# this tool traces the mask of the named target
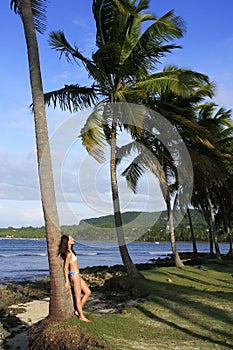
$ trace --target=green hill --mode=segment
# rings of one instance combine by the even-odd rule
[[[122,214],[122,219],[126,241],[138,240],[147,241],[170,241],[169,234],[166,229],[167,223],[167,216],[166,211],[158,212],[148,212],[130,211]],[[62,226],[61,228],[63,233],[73,235],[75,239],[79,240],[98,241],[112,241],[116,239],[116,237],[113,214],[105,216],[81,220],[78,225]],[[33,227],[27,227],[17,228],[9,227],[5,229],[1,228],[0,231],[0,237],[23,238],[45,238],[45,228],[41,227],[37,228]],[[197,240],[205,241],[208,239],[207,234],[207,225],[202,215],[197,210],[190,210],[193,224]],[[176,237],[178,241],[190,241],[190,233],[189,224],[187,219],[185,216],[176,229]]]
[[[127,225],[128,227],[132,227],[137,225],[137,227],[149,228],[158,220],[166,220],[166,216],[167,216],[165,211],[159,212],[147,212],[131,211],[133,212],[128,212],[122,213],[122,219],[123,225]],[[109,215],[100,217],[81,220],[79,225],[81,226],[86,224],[91,225],[93,225],[99,227],[114,227],[114,216],[112,215]]]
[[[133,241],[131,240],[154,241],[169,241],[169,234],[166,229],[167,225],[167,215],[166,211],[158,212],[144,212],[130,211],[122,214],[122,219],[126,240]],[[74,236],[80,240],[115,240],[116,235],[115,233],[114,218],[112,214],[105,216],[81,220],[79,225],[67,226],[62,227],[63,231]],[[191,216],[197,239],[202,240],[207,240],[207,231],[206,233],[207,226],[203,217],[197,210],[191,210]],[[176,229],[176,234],[177,240],[188,241],[190,240],[190,233],[189,224],[187,218],[184,218],[180,223]]]

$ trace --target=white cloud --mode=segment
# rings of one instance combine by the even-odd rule
[[[39,198],[38,183],[37,166],[35,158],[33,160],[31,154],[26,155],[25,157],[21,156],[20,157],[16,154],[0,154],[0,198],[5,199],[26,200],[37,199]]]
[[[227,88],[227,86],[222,84],[219,84],[217,91],[216,97],[216,101],[219,106],[219,107],[223,107],[228,110],[228,109],[232,109],[233,111],[233,89]],[[233,80],[233,77],[232,78]]]
[[[0,227],[17,227],[38,226],[42,226],[44,225],[42,213],[41,203],[38,201],[30,201],[26,200],[22,201],[18,200],[0,200]]]
[[[81,128],[84,124],[88,111],[73,116],[67,119],[61,124],[56,124],[60,119],[60,114],[52,114],[49,116],[53,130],[50,141],[52,151],[54,178],[60,220],[62,224],[69,224],[78,223],[80,219],[86,218],[92,216],[99,216],[113,213],[111,194],[109,157],[109,149],[107,150],[105,162],[99,163],[87,154],[78,137]],[[1,185],[0,198],[6,200],[13,199],[8,209],[10,214],[13,201],[23,200],[25,206],[31,200],[39,200],[40,196],[39,190],[35,147],[29,146],[27,153],[16,153],[0,154],[0,181]],[[150,172],[146,172],[139,182],[137,195],[133,193],[127,186],[125,179],[121,175],[122,172],[132,159],[129,158],[122,162],[118,169],[118,182],[120,194],[121,211],[137,210],[152,211],[159,211],[164,209],[164,201],[161,194],[159,186],[154,177]],[[19,220],[20,224],[24,220],[30,223],[32,217],[30,209]],[[125,137],[120,138],[120,142],[126,142]],[[17,210],[14,215],[19,215]],[[18,152],[17,148],[14,152]],[[36,216],[34,220],[38,220]],[[47,171],[46,166],[44,171]],[[10,222],[8,226],[12,225]]]

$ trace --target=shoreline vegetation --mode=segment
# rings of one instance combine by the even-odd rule
[[[170,236],[166,229],[167,221],[167,214],[165,210],[160,212],[126,212],[122,214],[125,235],[126,241],[161,242],[170,241]],[[81,220],[78,225],[62,226],[61,227],[62,232],[73,236],[75,240],[84,241],[116,241],[114,221],[112,214],[101,217]],[[0,228],[0,238],[25,238],[44,239],[46,238],[45,227],[36,227],[28,226],[30,227],[13,228],[15,227]],[[195,240],[201,242],[205,242],[209,240],[209,230],[203,215],[198,211],[193,208],[190,212],[193,226],[195,229]],[[187,218],[185,216],[176,228],[176,240],[187,242],[191,240],[190,226]],[[222,230],[218,230],[218,241],[222,243],[224,242],[228,242],[229,238],[227,234]]]
[[[92,296],[86,307],[85,311],[94,322],[89,325],[85,325],[76,318],[50,325],[49,320],[45,319],[35,324],[23,324],[23,328],[29,338],[29,344],[28,349],[34,350],[45,349],[107,349],[147,349],[151,348],[161,350],[178,348],[183,349],[214,349],[233,349],[232,331],[233,313],[233,273],[233,256],[224,255],[221,262],[205,253],[201,253],[194,257],[192,253],[181,253],[181,257],[185,264],[184,268],[178,269],[173,266],[172,256],[165,259],[157,259],[152,263],[136,264],[145,278],[141,281],[127,278],[122,265],[88,267],[81,270],[82,276],[92,288]],[[12,331],[20,322],[17,314],[24,309],[24,304],[30,301],[44,299],[49,297],[49,279],[35,282],[7,282],[0,288],[1,300],[0,310],[2,323],[0,349],[14,349],[8,346],[20,330]]]

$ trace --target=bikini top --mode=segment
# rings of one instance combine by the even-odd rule
[[[77,256],[76,255],[72,253],[72,256],[70,262],[74,262],[77,261]]]

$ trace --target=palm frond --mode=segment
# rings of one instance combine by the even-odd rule
[[[144,119],[145,121],[146,110],[145,106],[141,105],[138,105],[130,103],[118,103],[117,105],[119,106],[120,114],[118,120],[118,124],[123,126],[126,130],[130,132],[132,136],[135,135],[139,135],[143,129]]]
[[[114,97],[114,101],[121,102],[126,102],[132,104],[138,104],[144,101],[146,101],[147,97],[147,94],[145,90],[141,89],[136,89],[125,86],[118,90],[117,89],[113,95]]]
[[[214,95],[216,91],[216,84],[214,82],[210,82],[206,84],[201,84],[201,86],[197,87],[193,92],[193,97],[197,98],[198,99],[203,99],[204,97],[208,97],[212,98]]]
[[[117,167],[120,164],[123,159],[127,157],[131,154],[136,151],[140,152],[141,148],[140,144],[138,142],[134,141],[128,143],[127,144],[117,148],[116,155],[117,162],[116,163]]]
[[[209,183],[210,181],[214,181],[217,183],[219,183],[223,181],[224,175],[226,173],[226,169],[224,166],[224,161],[222,157],[214,150],[211,151],[207,149],[206,148],[206,152],[203,147],[201,152],[191,151],[190,154],[192,161],[194,172],[194,177],[198,178],[200,175],[199,183]]]
[[[45,102],[48,106],[53,105],[54,108],[59,107],[64,111],[67,110],[71,112],[76,112],[85,108],[92,106],[97,100],[97,98],[94,87],[89,88],[87,87],[81,87],[78,85],[65,85],[65,87],[61,89],[50,92],[44,94],[44,98]]]
[[[168,41],[182,37],[185,31],[185,26],[184,22],[181,17],[177,16],[174,15],[174,10],[171,10],[164,15],[158,19],[154,18],[155,20],[153,24],[144,32],[141,38],[141,47],[145,45],[149,42],[153,42],[155,41],[160,44],[164,41]]]
[[[173,66],[170,66],[165,68],[162,72],[150,75],[148,78],[143,81],[137,82],[136,86],[139,88],[144,89],[148,91],[153,94],[158,93],[158,94],[167,93],[171,93],[175,95],[180,96],[185,98],[190,96],[195,95],[196,90],[205,82],[209,83],[206,75],[196,72],[185,69],[179,69]]]
[[[140,0],[137,6],[136,7],[137,12],[140,12],[149,8],[149,4],[150,0]],[[132,5],[134,5],[136,1],[137,0],[133,0],[132,3]]]
[[[97,52],[93,55],[93,59],[96,63],[96,65],[98,61],[98,66],[108,74],[112,74],[116,73],[119,69],[121,60],[122,46],[125,39],[125,33],[128,19],[137,15],[135,8],[126,0],[107,0],[103,1],[93,1],[93,13],[95,18],[97,31],[96,36],[96,43],[98,48]]]
[[[135,194],[137,190],[137,185],[140,178],[145,172],[148,169],[157,177],[162,188],[166,183],[166,174],[165,174],[158,158],[154,155],[146,148],[141,145],[131,144],[129,148],[137,148],[138,150],[141,148],[140,152],[134,159],[128,167],[123,171],[121,175],[125,177],[128,185]],[[121,150],[118,154],[119,154],[123,151]],[[124,151],[127,149],[125,147]]]
[[[167,41],[182,37],[185,28],[182,19],[179,17],[175,16],[172,10],[158,20],[153,14],[141,14],[138,18],[134,18],[130,29],[122,50],[121,59],[125,59],[124,67],[128,67],[130,74],[134,73],[140,80],[147,71],[153,71],[159,62],[161,57],[175,49],[181,47],[172,43],[167,45]],[[149,21],[153,21],[153,23],[151,23],[141,36],[140,33],[142,22]]]
[[[124,15],[130,14],[134,16],[137,16],[137,12],[134,6],[127,0],[111,0],[113,4],[117,7],[121,14]]]
[[[62,31],[51,31],[50,34],[49,44],[52,48],[59,52],[60,52],[60,58],[63,54],[69,63],[72,59],[76,61],[77,62],[81,61],[91,76],[95,76],[96,67],[92,61],[82,55],[78,49],[79,48],[75,45],[74,47],[70,45],[65,36],[64,32]]]
[[[125,16],[126,16],[130,13],[135,16],[137,15],[134,7],[126,0],[94,0],[92,8],[93,13],[96,23],[96,27],[97,31],[96,36],[96,43],[98,48],[104,45],[108,42],[113,41],[113,37],[121,35],[119,28],[121,28],[121,23]]]
[[[33,15],[35,29],[40,33],[42,34],[45,32],[46,28],[46,15],[47,1],[45,0],[31,0],[32,11]],[[10,4],[10,8],[17,14],[21,16],[21,1],[19,0],[11,0]]]
[[[143,155],[139,154],[127,168],[123,171],[121,175],[125,177],[127,182],[127,184],[131,190],[135,193],[136,193],[137,189],[137,185],[140,178],[144,173],[146,170],[146,168],[142,162],[141,163],[142,156]]]
[[[99,106],[98,107],[94,109],[92,113],[89,116],[84,126],[81,130],[79,137],[81,138],[83,144],[90,155],[99,162],[101,162],[105,159],[104,156],[104,147],[106,143],[106,136],[105,134],[103,125],[105,124],[105,120],[102,113],[100,113]]]

